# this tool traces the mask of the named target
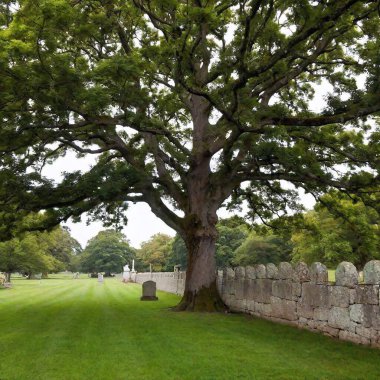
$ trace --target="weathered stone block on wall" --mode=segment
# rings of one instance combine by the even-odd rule
[[[268,279],[256,279],[258,280],[253,280],[252,289],[254,300],[257,302],[266,303],[270,303],[270,298],[272,295],[272,280]]]
[[[223,272],[222,270],[218,270],[217,273],[217,288],[220,294],[222,294],[224,292],[223,285]]]
[[[234,295],[235,293],[235,271],[231,268],[226,268],[223,272],[223,287],[224,293],[228,294],[229,295]]]
[[[335,328],[344,329],[348,329],[350,325],[350,316],[348,308],[332,307],[329,312],[328,325]]]
[[[236,278],[235,277],[235,273],[234,269],[230,268],[226,268],[225,270],[225,274],[228,280]]]
[[[340,329],[334,328],[326,324],[325,324],[321,326],[320,331],[322,331],[325,335],[333,337],[338,337]]]
[[[371,313],[371,317],[372,327],[377,330],[380,330],[380,307],[376,305],[372,305]],[[380,335],[380,332],[379,333]]]
[[[353,288],[358,284],[358,273],[356,268],[352,263],[348,262],[341,262],[338,266],[335,273],[336,285],[339,286],[343,286]]]
[[[229,306],[230,306],[231,310],[238,312],[245,312],[247,309],[247,304],[246,300],[233,298],[235,299],[232,299]]]
[[[224,302],[229,308],[231,303],[234,298],[234,296],[227,294],[223,294],[222,297],[223,302]]]
[[[329,309],[327,308],[315,308],[313,314],[313,319],[319,321],[327,321],[329,318]]]
[[[302,287],[301,283],[292,282],[292,292],[293,300],[298,300],[299,297],[301,297],[302,291]]]
[[[308,320],[307,323],[308,328],[315,331],[316,330],[321,330],[322,328],[325,324],[325,322],[316,320]]]
[[[243,267],[240,266],[235,268],[235,279],[244,279],[246,275],[246,269],[247,268]]]
[[[380,260],[372,260],[367,263],[364,267],[363,271],[364,283],[367,284],[380,284]]]
[[[360,326],[356,327],[356,334],[371,340],[376,340],[378,337],[378,331],[372,328],[368,328]]]
[[[246,269],[246,277],[249,279],[256,279],[256,272],[255,268],[251,266],[247,266]]]
[[[356,328],[361,325],[351,320],[350,324],[348,328],[348,331],[355,333],[356,333]]]
[[[256,278],[259,279],[265,279],[266,277],[266,267],[262,264],[258,264],[260,265],[255,266]]]
[[[251,300],[247,300],[246,302],[247,310],[250,312],[254,312],[255,310],[255,301]]]
[[[360,285],[355,288],[355,293],[354,298],[352,303],[378,305],[379,303],[379,285]]]
[[[285,319],[291,321],[293,321],[297,319],[296,308],[296,302],[289,300],[282,299],[277,297],[271,297],[272,312],[272,316],[279,318]]]
[[[302,283],[302,292],[301,303],[315,307],[329,307],[328,286],[326,285],[319,285],[312,283]]]
[[[365,327],[370,327],[372,324],[372,319],[374,315],[374,310],[373,305],[358,304],[354,304],[349,307],[350,315],[351,320],[364,326]]]
[[[274,297],[282,298],[283,299],[292,300],[293,298],[292,286],[292,282],[289,280],[276,280],[272,282],[272,293]]]
[[[309,282],[310,280],[310,273],[309,268],[306,263],[302,262],[299,262],[295,267],[293,271],[293,281],[302,283],[305,282]]]
[[[247,300],[255,300],[256,298],[255,289],[256,291],[254,284],[256,280],[245,279],[245,296]]]
[[[286,262],[281,262],[278,267],[278,278],[281,279],[285,280],[286,279],[292,279],[293,275],[293,269],[290,263]]]
[[[328,287],[329,293],[329,304],[332,306],[344,307],[348,307],[350,303],[350,289],[344,286],[330,286]]]
[[[310,305],[305,303],[299,302],[297,304],[297,315],[301,318],[299,319],[304,318],[309,319],[313,318],[314,308]]]
[[[268,280],[269,279],[274,279],[278,278],[278,268],[272,263],[270,263],[266,265],[266,271]]]
[[[270,303],[266,304],[266,303],[255,302],[255,313],[265,316],[271,316],[272,312],[272,306]]]
[[[370,340],[366,338],[351,332],[341,330],[339,333],[339,339],[340,339],[353,342],[359,344],[369,344],[370,342]]]
[[[245,279],[243,278],[236,278],[234,282],[235,292],[235,297],[240,300],[245,298]]]

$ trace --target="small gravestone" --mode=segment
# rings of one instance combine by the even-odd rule
[[[158,299],[156,295],[156,283],[153,281],[147,281],[142,284],[142,296],[140,299],[143,301],[147,300],[148,301],[153,301],[158,300]]]

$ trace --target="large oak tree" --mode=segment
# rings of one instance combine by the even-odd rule
[[[361,194],[374,187],[379,163],[378,131],[366,119],[380,111],[380,40],[379,5],[377,1],[342,0],[88,0],[10,0],[2,2],[0,39],[1,185],[0,192],[4,233],[21,211],[47,209],[52,224],[87,211],[109,222],[118,221],[127,202],[147,202],[154,213],[182,236],[188,249],[188,265],[185,292],[178,310],[216,309],[221,305],[215,286],[215,252],[217,211],[227,200],[235,204],[247,199],[253,216],[265,218],[295,206],[294,194],[284,183],[290,183],[316,196],[330,188]],[[68,172],[61,182],[52,182],[40,175],[43,166],[70,151],[98,157],[96,163],[87,173]],[[320,83],[330,89],[324,110],[318,112],[310,106]]]

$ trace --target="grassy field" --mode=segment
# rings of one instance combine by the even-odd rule
[[[159,302],[139,302],[141,287],[134,284],[126,285],[115,279],[106,279],[103,285],[97,283],[96,279],[56,279],[30,280],[15,279],[13,289],[0,289],[0,380],[32,380],[119,379],[211,379],[380,379],[380,351],[330,339],[321,335],[241,315],[182,313],[171,312],[168,308],[178,302],[178,297],[158,291]]]

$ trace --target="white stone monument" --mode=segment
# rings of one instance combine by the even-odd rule
[[[103,283],[104,280],[103,275],[102,273],[98,273],[98,281],[99,283]]]
[[[133,258],[132,263],[132,267],[130,280],[133,282],[136,282],[136,273],[137,273],[134,266],[135,262]]]
[[[126,264],[123,268],[123,282],[129,282],[130,280],[130,269],[128,264]]]

